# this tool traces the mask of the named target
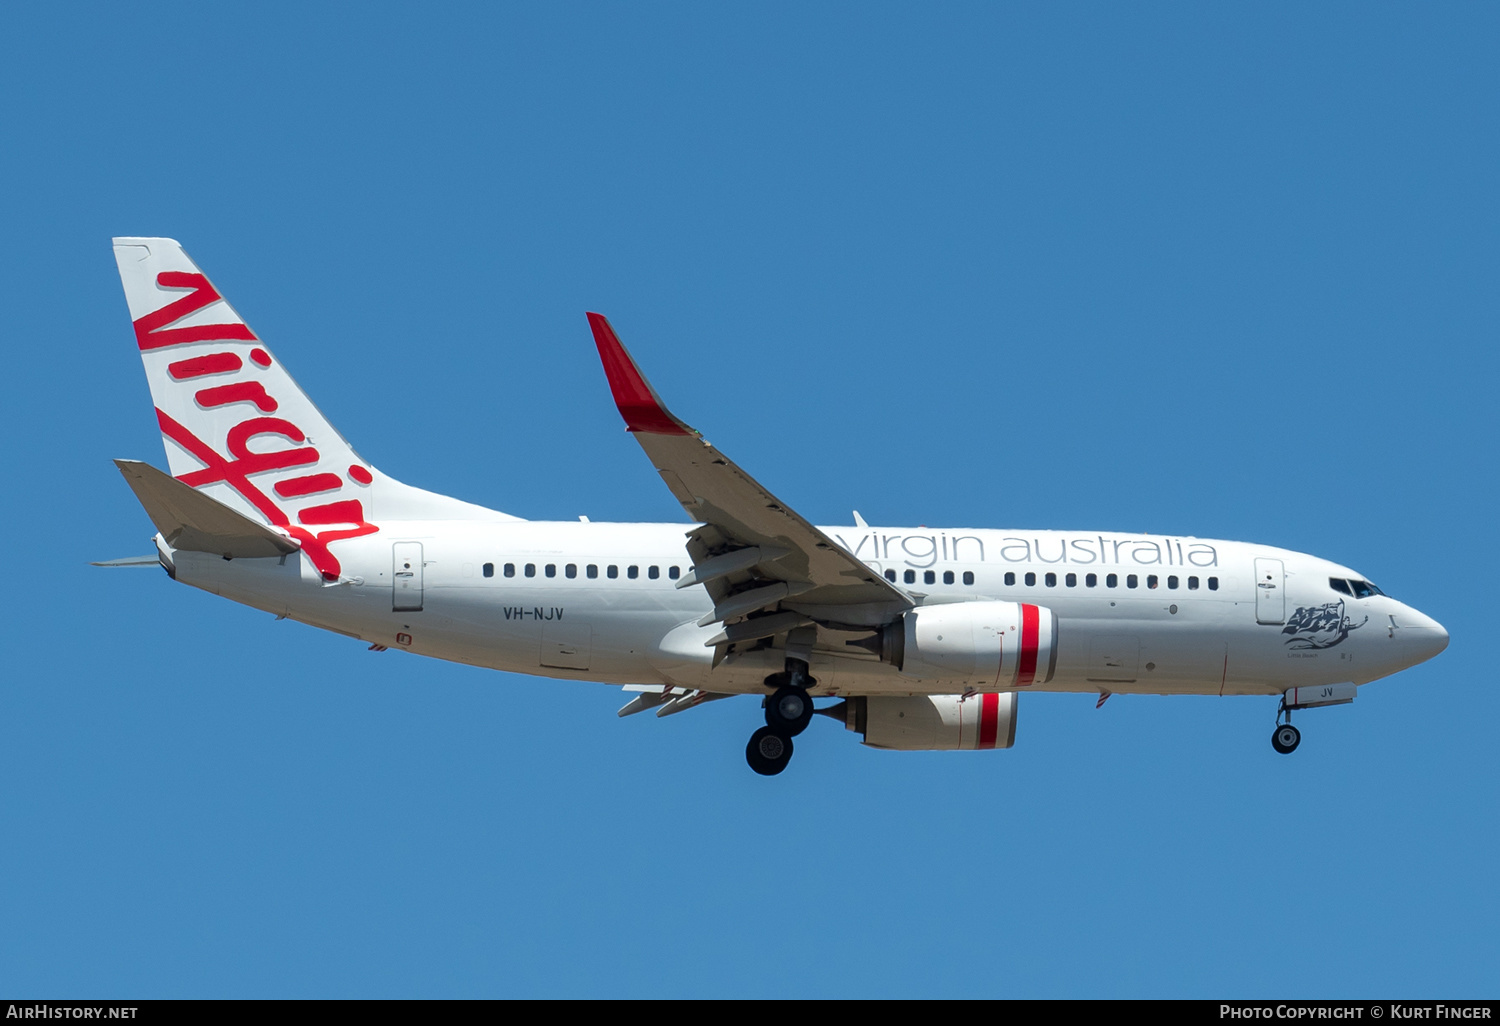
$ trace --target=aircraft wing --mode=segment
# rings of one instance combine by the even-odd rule
[[[668,412],[604,316],[587,314],[614,399],[621,414],[667,486],[692,519],[705,526],[690,532],[688,550],[695,565],[677,586],[705,585],[716,607],[700,624],[725,623],[727,629],[714,640],[722,643],[752,640],[815,623],[853,628],[879,626],[915,604],[912,597],[882,577],[786,505],[694,430]]]

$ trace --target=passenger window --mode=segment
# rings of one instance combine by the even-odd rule
[[[973,585],[975,582],[975,576],[973,572],[969,571],[965,571],[962,576],[963,585]]]
[[[619,577],[618,565],[607,565],[606,574],[609,579],[615,579]]]
[[[1209,577],[1207,581],[1208,589],[1212,591],[1217,591],[1219,587],[1219,579],[1216,577]]]
[[[545,567],[545,577],[552,578],[556,576],[556,564],[547,564]]]
[[[1076,587],[1077,583],[1077,577],[1076,573],[1068,573],[1065,578],[1065,583],[1067,587]]]
[[[639,567],[636,565],[631,565],[627,567],[627,577],[630,579],[637,579],[639,576]]]
[[[1035,572],[1029,572],[1024,576],[1025,584],[1029,587],[1035,587],[1037,579]]]
[[[505,563],[503,569],[504,577],[511,578],[515,576],[515,564],[511,563]]]
[[[1197,590],[1199,587],[1199,578],[1196,576],[1189,576],[1188,581],[1188,590]]]
[[[1004,582],[1006,586],[1014,586],[1016,582],[1016,576],[1014,572],[1007,572],[1004,577]]]
[[[1085,576],[1085,583],[1087,587],[1092,588],[1097,586],[1098,580],[1097,574],[1090,573]]]
[[[1370,597],[1377,593],[1367,582],[1360,580],[1353,580],[1349,583],[1352,585],[1354,597],[1361,599]]]
[[[648,567],[648,578],[653,579],[659,579],[660,574],[659,567],[654,565]]]
[[[1147,575],[1147,587],[1150,589],[1156,589],[1159,583],[1159,579],[1157,575]]]
[[[903,577],[904,583],[909,584],[915,583],[916,577],[914,570],[909,569],[904,572]]]
[[[586,566],[586,576],[590,579],[597,579],[598,575],[598,566],[595,564],[590,564]]]
[[[1057,583],[1057,576],[1055,572],[1050,572],[1045,575],[1044,580],[1046,587],[1056,587]]]
[[[955,574],[951,571],[945,571],[943,575],[943,583],[950,585],[955,583]]]
[[[884,571],[884,575],[889,582],[894,583],[897,581],[897,572],[893,569],[888,569]]]
[[[485,578],[492,578],[494,575],[494,563],[484,563],[482,569],[482,573]]]
[[[565,566],[565,577],[571,579],[576,578],[577,574],[577,565],[570,563]]]
[[[1329,578],[1329,584],[1334,590],[1343,594],[1352,596],[1351,590],[1347,581],[1336,578]]]
[[[1134,589],[1138,587],[1138,576],[1134,574],[1127,575],[1126,582],[1127,588]]]
[[[680,578],[680,568],[674,565],[668,568],[668,575],[669,579],[676,580]]]
[[[536,565],[529,563],[525,565],[524,571],[524,575],[529,578],[536,576]]]
[[[1113,573],[1106,575],[1106,586],[1109,588],[1114,588],[1118,586],[1118,575]]]
[[[1178,589],[1179,585],[1179,578],[1174,575],[1169,575],[1167,581],[1168,589],[1173,590]]]
[[[936,583],[936,575],[934,571],[928,570],[924,572],[923,578],[925,584],[932,584]]]

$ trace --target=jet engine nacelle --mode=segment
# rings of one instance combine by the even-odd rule
[[[1031,604],[1001,601],[979,601],[917,607],[886,628],[881,639],[881,657],[896,666],[903,676],[926,680],[949,681],[981,691],[1042,684],[1052,680],[1057,660],[1057,619],[1052,610]]]
[[[863,744],[877,748],[897,750],[961,750],[1007,748],[1014,744],[1018,695],[1011,692],[967,695],[870,696],[847,699],[844,707],[846,727],[863,735]]]

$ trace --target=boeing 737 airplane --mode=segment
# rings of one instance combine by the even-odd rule
[[[169,473],[137,460],[115,462],[156,527],[155,554],[97,565],[161,565],[172,579],[265,611],[389,648],[517,673],[621,685],[632,696],[619,715],[654,709],[660,717],[734,695],[761,696],[765,722],[749,737],[747,761],[761,775],[781,773],[815,712],[838,719],[871,747],[903,751],[1011,748],[1020,692],[1119,694],[1280,696],[1272,747],[1288,754],[1301,742],[1293,711],[1352,702],[1359,687],[1433,657],[1449,643],[1439,623],[1381,592],[1364,574],[1314,556],[1261,545],[1187,537],[1099,532],[871,527],[855,512],[853,526],[815,527],[666,409],[604,316],[586,315],[619,413],[692,523],[533,522],[400,483],[358,456],[176,242],[165,238],[116,238],[114,251],[166,449]]]

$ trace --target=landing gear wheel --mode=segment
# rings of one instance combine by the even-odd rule
[[[793,753],[793,744],[791,739],[775,732],[769,727],[762,727],[755,731],[747,745],[746,754],[748,764],[756,773],[767,776],[777,775],[785,769]]]
[[[812,700],[805,690],[789,685],[778,688],[768,699],[765,708],[766,725],[774,732],[786,738],[800,734],[810,723],[814,712]]]
[[[1272,745],[1276,752],[1283,754],[1289,754],[1297,749],[1300,743],[1300,731],[1289,723],[1277,725],[1272,736]]]

